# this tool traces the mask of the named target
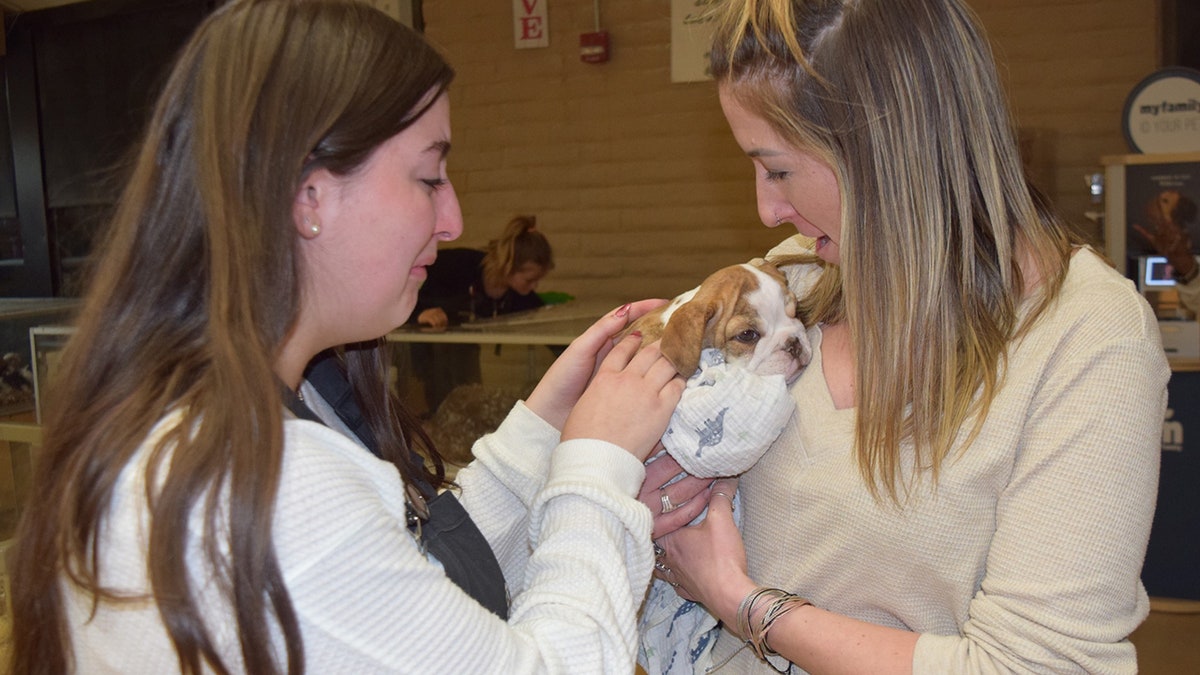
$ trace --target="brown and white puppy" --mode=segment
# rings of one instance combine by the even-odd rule
[[[783,374],[789,384],[811,358],[811,348],[803,325],[796,315],[796,298],[789,289],[785,278],[775,265],[764,261],[754,263],[731,265],[714,272],[697,287],[678,296],[665,306],[645,315],[630,325],[622,335],[634,330],[642,331],[645,344],[661,338],[660,349],[684,378],[691,377],[699,365],[701,353],[705,348],[716,348],[724,354],[726,363],[745,367],[759,375]]]

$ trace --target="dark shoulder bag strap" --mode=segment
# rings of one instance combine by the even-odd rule
[[[427,483],[414,476],[417,489],[424,495],[428,509],[428,519],[418,518],[409,505],[409,527],[419,532],[421,544],[444,566],[446,576],[485,607],[502,618],[507,619],[509,602],[503,573],[490,546],[469,515],[452,493],[445,491],[438,493]],[[306,378],[333,408],[341,421],[354,432],[373,454],[379,456],[376,440],[366,423],[342,367],[333,355],[323,355],[311,364],[305,374]],[[320,422],[317,416],[287,390],[285,400],[290,410],[300,418]],[[421,458],[410,451],[412,461],[420,462]]]

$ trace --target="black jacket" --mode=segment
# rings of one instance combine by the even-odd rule
[[[435,263],[428,268],[428,277],[420,289],[416,307],[408,323],[416,323],[420,313],[428,308],[441,307],[446,313],[450,324],[454,325],[475,319],[485,319],[508,313],[538,308],[545,304],[536,293],[521,295],[509,289],[498,300],[487,297],[483,290],[482,266],[484,251],[462,248],[440,249]]]

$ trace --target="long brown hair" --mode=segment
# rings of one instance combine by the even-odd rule
[[[536,217],[531,215],[518,215],[508,222],[500,237],[487,243],[482,267],[484,280],[490,285],[503,286],[507,283],[507,277],[528,263],[536,264],[547,273],[554,268],[552,250],[548,241],[544,234],[536,229]]]
[[[75,335],[66,348],[55,384],[31,498],[19,531],[13,575],[14,628],[11,667],[14,673],[59,673],[73,670],[71,638],[61,583],[75,584],[99,604],[127,599],[103,583],[101,537],[119,478],[135,456],[147,457],[145,497],[150,510],[147,566],[151,593],[184,672],[245,670],[254,673],[303,672],[304,661],[298,621],[275,554],[271,528],[283,454],[283,410],[273,362],[296,317],[301,286],[291,205],[304,176],[319,166],[341,176],[355,172],[379,145],[414,122],[453,78],[453,69],[416,34],[364,3],[339,0],[237,0],[213,12],[186,45],[159,99],[93,270]],[[374,343],[345,349],[348,372],[384,456],[394,461],[406,482],[419,476],[439,486],[445,476],[431,447],[433,471],[409,464],[403,433],[420,431],[386,388],[386,359]],[[196,560],[189,560],[189,517],[202,515],[201,549],[228,598],[240,641],[241,664],[223,663],[192,589]],[[140,450],[153,426],[174,410],[179,416],[153,447]],[[281,664],[273,654],[272,625],[281,632],[286,650]]]
[[[977,19],[962,0],[729,0],[718,9],[711,64],[715,79],[746,108],[761,116],[784,140],[830,164],[840,185],[842,213],[841,270],[823,277],[810,300],[820,321],[847,321],[856,362],[856,454],[870,491],[899,500],[920,476],[931,475],[935,484],[941,464],[955,446],[968,447],[1001,383],[1007,348],[1055,301],[1065,276],[1070,252],[1077,239],[1026,179],[995,63]],[[902,470],[902,447],[913,448],[915,471]],[[1036,291],[1027,299],[1026,275],[1035,276]]]

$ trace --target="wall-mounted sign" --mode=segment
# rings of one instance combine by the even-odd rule
[[[713,18],[708,14],[716,0],[671,0],[671,82],[690,82],[711,79],[709,71],[709,54],[713,29]]]
[[[515,47],[519,49],[526,48],[538,48],[549,47],[549,32],[547,16],[547,4],[550,0],[513,0],[514,31]]]
[[[1136,85],[1126,100],[1123,118],[1123,129],[1131,151],[1142,153],[1175,153],[1200,151],[1200,71],[1189,68],[1171,67],[1155,72]]]
[[[412,0],[364,0],[369,4],[400,21],[410,28],[414,28]]]

